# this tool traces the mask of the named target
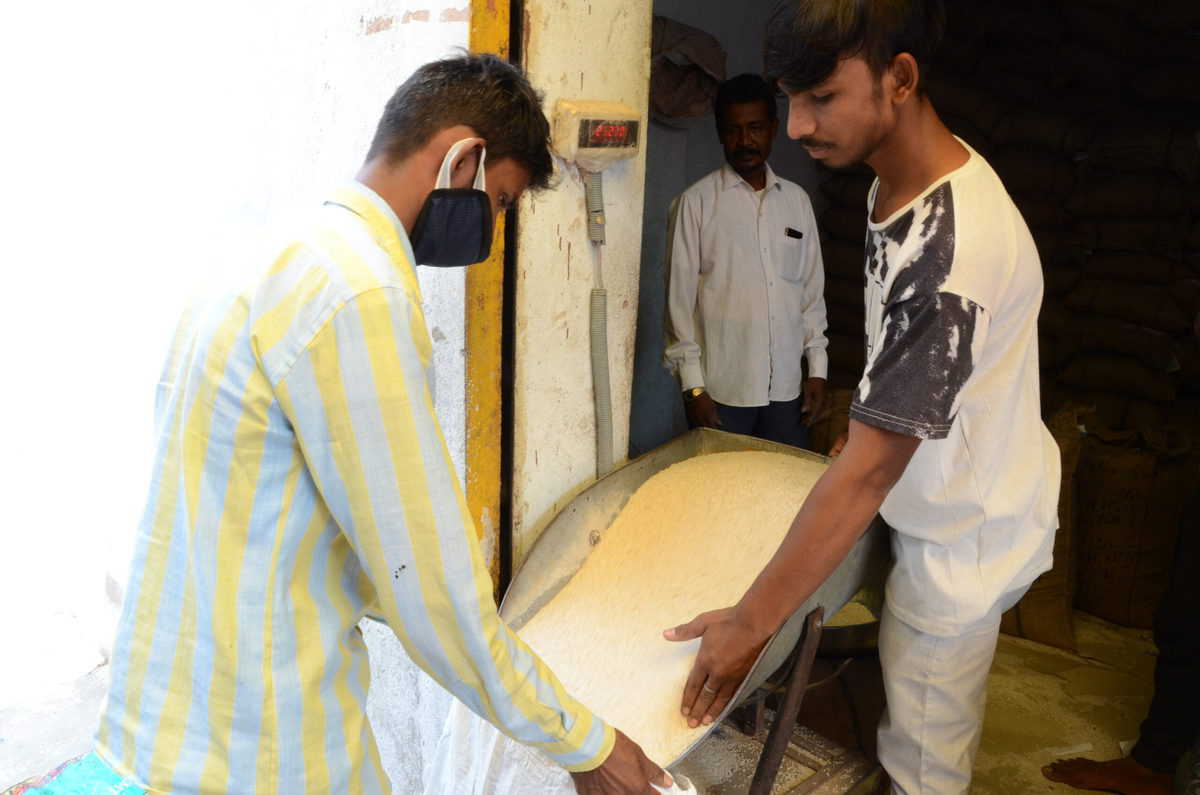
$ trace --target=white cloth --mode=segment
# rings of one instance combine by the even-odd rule
[[[975,756],[979,745],[986,698],[986,681],[995,653],[1001,615],[1024,594],[1026,587],[1005,595],[982,619],[953,637],[926,634],[900,620],[885,603],[878,642],[885,689],[887,709],[877,732],[878,757],[888,774],[896,795],[954,795],[968,792]]]
[[[423,795],[573,795],[576,791],[569,773],[544,755],[502,734],[491,724],[479,717],[459,702],[455,702],[446,721],[433,758],[426,769]],[[671,788],[654,788],[660,792],[684,795],[702,795],[685,777],[675,775]]]
[[[1028,584],[1051,566],[1060,476],[1059,451],[1041,419],[1036,322],[1044,289],[1038,253],[1025,223],[990,165],[970,148],[968,161],[880,223],[868,223],[866,254],[867,365],[849,412],[852,419],[924,440],[881,507],[881,516],[897,531],[892,540],[897,561],[887,583],[887,601],[899,619],[927,633],[952,635],[983,617],[1002,594]],[[874,204],[877,182],[868,201]]]
[[[795,400],[802,391],[802,357],[807,359],[809,377],[826,377],[828,370],[823,266],[815,219],[809,197],[799,185],[777,177],[768,165],[765,190],[761,202],[750,185],[726,165],[693,184],[678,198],[670,240],[666,362],[680,377],[682,390],[705,386],[714,400],[727,405],[745,407]]]

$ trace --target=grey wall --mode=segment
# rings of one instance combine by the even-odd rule
[[[663,367],[666,255],[668,212],[672,200],[691,184],[723,163],[712,114],[695,120],[687,129],[677,129],[654,122],[649,123],[638,318],[630,432],[630,457],[645,453],[687,430],[677,378]],[[727,76],[761,71],[762,32],[774,0],[751,0],[735,3],[706,0],[654,0],[654,13],[697,27],[716,37],[727,52]],[[781,125],[770,162],[776,173],[805,187],[820,211],[817,167],[804,150],[786,138],[786,106],[781,99],[779,106]]]

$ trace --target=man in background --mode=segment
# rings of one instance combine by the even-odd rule
[[[778,128],[776,99],[765,79],[746,73],[721,84],[714,102],[714,116],[726,163],[687,189],[677,201],[670,243],[666,360],[677,371],[690,427],[710,427],[798,446],[807,443],[807,426],[823,414],[826,404],[827,347],[823,265],[812,203],[801,186],[777,176],[767,163]],[[807,377],[803,376],[802,359],[807,361]]]

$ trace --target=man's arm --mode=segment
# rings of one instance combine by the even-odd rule
[[[807,362],[807,378],[804,385],[803,409],[806,423],[810,425],[823,419],[827,413],[829,405],[829,397],[826,390],[828,367],[827,311],[824,296],[824,266],[818,231],[810,200],[802,194],[805,266],[808,275],[806,286],[807,303],[803,310],[805,337],[803,344],[804,355]]]
[[[692,726],[711,722],[727,704],[768,639],[835,570],[872,521],[889,490],[901,476],[921,440],[851,420],[847,446],[812,489],[775,554],[735,607],[704,614],[664,633],[667,640],[682,641],[703,638],[684,692],[681,710]]]
[[[452,694],[507,735],[541,750],[570,771],[589,771],[604,765],[616,743],[615,731],[567,693],[557,678],[498,617],[476,533],[433,409],[425,372],[430,349],[415,297],[399,288],[378,288],[359,295],[337,310],[306,348],[276,390],[298,438],[307,465],[334,520],[349,541],[377,594],[382,613],[414,661]],[[638,790],[607,789],[603,792],[633,792]]]
[[[678,372],[689,423],[693,426],[718,427],[720,423],[715,404],[707,391],[691,394],[705,387],[696,319],[696,310],[701,264],[700,237],[700,210],[695,201],[689,201],[685,195],[678,198],[673,205],[668,233],[668,271],[665,358],[669,367]]]
[[[685,689],[683,708],[693,725],[698,719],[711,720],[729,700],[768,638],[819,586],[839,564],[864,531],[894,484],[899,480],[922,439],[946,439],[955,419],[960,392],[970,377],[989,325],[987,312],[966,297],[946,292],[914,292],[903,285],[886,309],[884,332],[851,405],[849,438],[843,450],[813,488],[776,553],[736,607],[703,615],[666,633],[669,640],[704,639]]]

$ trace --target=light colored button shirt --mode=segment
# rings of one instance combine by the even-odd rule
[[[365,712],[369,676],[367,651],[357,624],[368,613],[385,619],[416,663],[479,715],[573,771],[596,767],[612,749],[614,731],[566,692],[558,679],[499,619],[476,532],[436,418],[426,377],[432,354],[409,242],[392,210],[369,189],[355,183],[325,204],[314,223],[248,291],[197,311],[180,326],[158,389],[156,462],[113,656],[110,692],[95,750],[123,776],[154,791],[178,793],[386,793],[390,789]]]
[[[759,406],[796,399],[802,393],[802,357],[808,360],[809,377],[826,377],[828,368],[823,266],[816,223],[809,197],[799,185],[780,178],[767,166],[766,187],[761,197],[727,164],[689,187],[677,201],[670,239],[666,359],[669,367],[679,372],[682,390],[704,386],[716,401],[730,406]],[[803,236],[788,236],[788,228]]]

